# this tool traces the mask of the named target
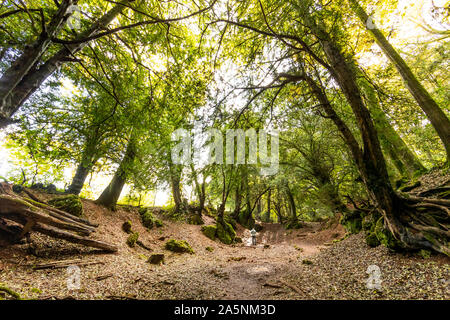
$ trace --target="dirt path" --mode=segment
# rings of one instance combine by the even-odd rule
[[[353,236],[330,246],[332,241],[344,236],[344,229],[337,223],[326,229],[319,223],[310,223],[298,230],[286,230],[277,224],[263,224],[264,229],[258,236],[258,246],[249,246],[249,232],[241,227],[236,231],[245,243],[229,246],[208,239],[200,232],[201,227],[178,222],[164,221],[165,227],[147,231],[140,223],[136,212],[122,209],[112,212],[98,207],[90,201],[84,201],[85,209],[90,220],[101,224],[95,236],[119,246],[119,252],[115,254],[99,255],[96,251],[38,235],[32,235],[36,246],[36,256],[28,254],[26,245],[0,247],[0,281],[27,298],[50,299],[74,298],[79,299],[297,299],[382,299],[390,298],[403,299],[427,298],[448,299],[449,264],[447,259],[437,256],[427,260],[421,258],[391,254],[384,248],[368,248],[361,235]],[[51,261],[77,258],[88,261],[103,261],[103,265],[92,265],[81,267],[81,288],[77,290],[67,290],[68,273],[66,269],[33,270],[32,265]],[[367,266],[376,263],[382,269],[385,289],[381,294],[366,289]],[[140,233],[140,239],[153,250],[149,251],[139,247],[129,248],[125,243],[127,236],[121,229],[121,223],[130,219],[134,230]],[[171,238],[189,241],[196,254],[176,254],[164,250],[164,242]],[[165,253],[165,265],[151,265],[146,261],[152,253]],[[113,275],[101,281],[96,278],[108,274]],[[207,225],[213,223],[212,218],[206,218]]]

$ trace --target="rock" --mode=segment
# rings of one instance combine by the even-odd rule
[[[171,239],[166,242],[165,247],[167,250],[179,253],[188,253],[192,254],[195,252],[194,251],[188,243],[184,240],[179,240]]]
[[[163,225],[162,221],[154,217],[152,211],[148,208],[142,208],[138,210],[140,211],[139,212],[142,224],[147,228],[150,229],[154,227],[152,226],[160,227],[164,226]]]
[[[159,264],[159,265],[164,263],[165,255],[160,253],[155,253],[150,256],[147,262],[153,264]]]
[[[243,241],[241,237],[235,237],[234,241],[236,242],[234,243],[243,243]]]
[[[139,238],[139,233],[137,232],[133,232],[135,233],[130,234],[126,241],[127,245],[130,247],[134,247]]]
[[[189,220],[189,224],[198,225],[203,225],[204,223],[203,219],[202,219],[201,215],[197,214],[194,214],[190,216]]]
[[[129,220],[127,221],[122,224],[122,230],[127,233],[132,233],[132,228],[131,221]]]
[[[67,212],[76,216],[81,217],[83,214],[83,206],[81,201],[79,197],[75,195],[72,194],[64,196],[55,198],[48,201],[48,204],[56,208]]]
[[[216,234],[218,239],[223,243],[228,244],[232,244],[236,236],[236,233],[231,224],[227,223],[227,222],[223,220],[221,221],[217,221],[217,230]]]
[[[307,259],[303,259],[302,262],[302,264],[308,265],[312,265],[314,263],[312,261]]]
[[[216,238],[217,226],[215,225],[208,225],[206,226],[202,226],[201,230],[205,236],[213,240],[217,239]]]

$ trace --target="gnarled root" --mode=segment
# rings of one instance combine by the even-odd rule
[[[386,224],[396,240],[400,241],[403,246],[407,249],[429,249],[450,256],[449,242],[450,238],[450,200],[440,199],[432,199],[420,197],[405,197],[400,195],[397,200],[395,218],[391,217],[387,219]]]

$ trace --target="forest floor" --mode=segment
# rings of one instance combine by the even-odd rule
[[[122,207],[114,212],[98,206],[89,200],[83,200],[85,214],[89,220],[101,224],[93,237],[118,245],[119,251],[115,254],[101,254],[95,250],[57,240],[38,234],[31,235],[36,248],[31,255],[27,244],[10,246],[0,240],[0,282],[28,299],[450,299],[450,259],[441,255],[433,255],[427,259],[411,254],[394,254],[384,247],[371,248],[366,245],[362,233],[344,238],[345,231],[337,220],[319,223],[308,223],[300,230],[285,230],[280,224],[263,224],[264,228],[258,235],[258,246],[250,246],[250,232],[239,226],[236,234],[243,238],[243,243],[229,246],[211,240],[203,235],[199,226],[163,219],[164,227],[147,230],[141,224],[136,209]],[[81,288],[77,290],[67,290],[68,271],[64,268],[36,270],[32,267],[38,264],[66,259],[81,259],[87,261],[98,261],[102,264],[81,266]],[[128,220],[132,222],[133,230],[139,232],[141,240],[151,251],[138,246],[131,248],[126,245],[127,234],[121,230],[122,223]],[[195,254],[176,254],[163,249],[165,242],[171,238],[186,241],[194,248]],[[368,290],[366,284],[369,276],[366,272],[369,265],[378,265],[381,271],[382,290]],[[153,253],[165,253],[165,264],[155,265],[148,263],[146,259]],[[206,224],[212,224],[215,220],[205,216]]]

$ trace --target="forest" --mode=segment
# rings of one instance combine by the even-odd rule
[[[423,299],[450,300],[450,0],[2,0],[0,6],[0,300],[21,299],[176,300]]]

